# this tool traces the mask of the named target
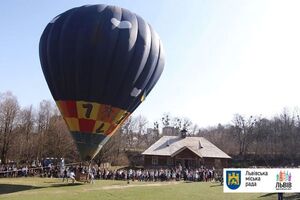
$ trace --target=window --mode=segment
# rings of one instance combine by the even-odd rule
[[[158,157],[156,156],[152,156],[152,165],[158,165]]]
[[[172,166],[173,165],[173,161],[172,158],[168,157],[167,160],[167,164],[168,166]]]

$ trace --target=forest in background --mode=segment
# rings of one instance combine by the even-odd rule
[[[300,165],[299,153],[300,147],[300,118],[297,110],[291,112],[284,108],[282,113],[269,119],[261,116],[252,116],[246,117],[239,114],[234,115],[231,123],[224,125],[220,124],[207,128],[200,128],[190,120],[188,118],[171,116],[170,114],[164,114],[159,121],[150,124],[145,116],[139,116],[129,117],[127,120],[104,147],[95,159],[98,163],[108,162],[114,165],[135,165],[134,158],[129,156],[128,152],[136,152],[136,156],[164,135],[178,135],[182,129],[186,129],[188,136],[203,136],[232,157],[235,162],[250,165],[276,166],[283,165],[287,166]],[[79,156],[71,136],[69,133],[64,121],[54,103],[46,100],[41,101],[36,109],[32,106],[24,107],[20,107],[17,97],[10,92],[0,93],[0,159],[3,164],[12,161],[19,163],[29,163],[35,160],[40,160],[47,157],[60,158],[64,158],[70,162],[79,161]]]

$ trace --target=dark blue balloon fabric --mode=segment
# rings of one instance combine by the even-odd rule
[[[164,67],[165,58],[161,42],[157,34],[147,22],[137,15],[123,8],[105,5],[91,5],[71,9],[55,17],[46,27],[41,36],[39,50],[41,64],[44,75],[50,90],[76,142],[82,159],[92,159],[96,154],[130,114],[134,111],[150,92],[160,77]]]

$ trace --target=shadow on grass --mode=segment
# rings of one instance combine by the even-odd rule
[[[275,195],[277,196],[277,193],[268,193],[263,195],[262,195],[258,198],[261,198]]]
[[[58,183],[55,181],[45,181],[42,183]]]
[[[210,187],[223,187],[223,185],[219,184],[215,185],[211,185]]]
[[[283,195],[285,200],[300,200],[300,195],[298,192],[297,194],[293,194],[289,195],[285,194]]]
[[[83,185],[83,183],[73,183],[75,184],[69,183],[61,183],[57,184],[53,184],[48,186],[38,186],[26,185],[8,184],[0,184],[0,195],[5,194],[7,194],[17,192],[28,190],[40,189],[44,188],[59,187],[67,187],[74,186]]]
[[[0,184],[0,196],[1,194],[5,194],[12,193],[22,191],[35,189],[39,189],[43,187],[39,187],[28,185],[24,185],[8,184]]]
[[[283,194],[283,199],[288,200],[300,200],[300,194],[298,193],[294,193],[296,194]],[[269,194],[265,194],[259,197],[260,198],[262,198],[272,196],[274,195],[275,199],[277,197],[278,193],[267,193]]]
[[[55,187],[63,187],[68,186],[66,187],[75,186],[82,185],[85,183],[73,183],[75,184],[69,183],[62,183],[58,184],[54,184],[50,186],[44,188]]]

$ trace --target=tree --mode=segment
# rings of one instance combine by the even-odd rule
[[[183,129],[187,130],[188,134],[190,134],[192,130],[192,126],[193,124],[191,120],[187,118],[183,118],[182,121],[182,129]]]
[[[95,158],[95,160],[98,164],[98,165],[102,164],[100,163],[109,162],[116,165],[128,165],[129,163],[128,159],[125,153],[124,144],[124,140],[122,137],[121,129],[120,129],[116,131],[116,132],[102,148],[99,153]]]
[[[19,112],[19,105],[16,97],[10,92],[6,92],[0,96],[0,158],[3,163],[6,163],[9,150],[10,150],[14,137],[14,132],[17,125],[17,116]]]
[[[77,152],[76,147],[64,121],[62,117],[57,115],[53,115],[50,119],[49,129],[48,129],[46,134],[45,135],[45,142],[44,146],[46,151],[47,156],[52,157],[61,158],[65,158],[67,157],[72,160],[75,160],[79,155]]]
[[[159,138],[160,131],[159,130],[159,124],[156,120],[153,125],[153,129],[154,139],[156,142]]]
[[[286,108],[282,111],[284,112],[279,116],[279,121],[280,121],[279,125],[280,129],[280,140],[279,140],[281,144],[281,152],[286,159],[288,159],[293,162],[294,158],[295,160],[297,146],[296,139],[297,138],[296,129],[295,116],[290,114],[288,110]]]
[[[35,116],[34,115],[32,106],[20,110],[20,116],[19,114],[20,121],[17,133],[18,133],[18,141],[16,141],[16,145],[20,148],[17,148],[20,150],[19,155],[19,159],[24,160],[30,160],[34,159],[33,154],[34,156],[33,151],[35,143],[33,141],[34,139],[32,138],[34,133],[33,132],[35,120]]]
[[[182,119],[181,119],[178,117],[174,117],[173,119],[172,117],[172,122],[171,126],[175,128],[176,130],[180,131],[182,128]]]
[[[171,122],[170,115],[166,113],[165,113],[161,119],[163,127],[167,127],[170,126],[170,120]]]
[[[181,130],[185,129],[189,135],[190,134],[191,134],[193,130],[192,124],[193,126],[193,124],[191,120],[185,117],[181,118],[179,117],[175,117],[171,119],[172,123],[172,127],[174,127],[176,131],[177,134],[179,134]]]
[[[268,154],[271,155],[272,153],[271,147],[272,139],[272,134],[270,126],[271,126],[271,122],[268,119],[264,118],[258,118],[256,121],[256,123],[254,133],[254,141],[253,150],[256,156],[257,155],[262,155],[263,157]]]
[[[133,141],[135,127],[136,127],[135,121],[131,115],[130,117],[128,117],[126,121],[125,121],[121,127],[121,133],[122,137],[124,140],[124,148],[131,148],[133,145],[134,139]]]
[[[38,151],[36,157],[39,159],[45,156],[47,156],[47,149],[45,148],[46,142],[46,136],[50,127],[50,120],[53,115],[54,110],[51,101],[44,100],[40,102],[37,119],[37,125],[38,141],[38,145],[37,147]]]
[[[240,156],[244,156],[247,152],[249,146],[252,141],[252,135],[256,120],[251,116],[246,120],[244,117],[238,114],[236,114],[233,121],[234,123],[234,130],[237,137],[239,148],[239,154]]]
[[[195,136],[199,131],[199,126],[196,124],[194,124],[191,129],[191,130],[190,134]]]

